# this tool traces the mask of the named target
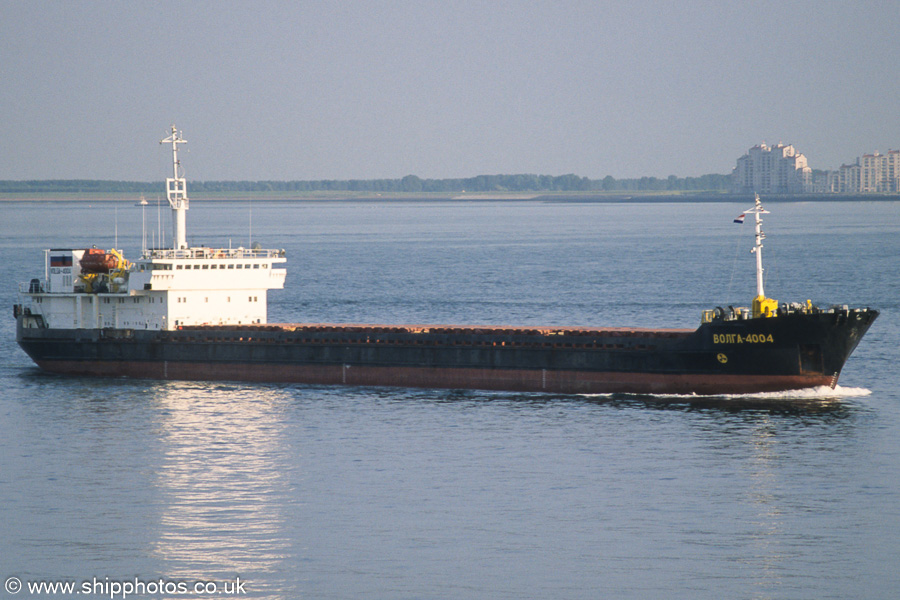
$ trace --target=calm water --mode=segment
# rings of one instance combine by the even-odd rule
[[[557,396],[477,392],[65,378],[41,374],[15,344],[11,310],[0,324],[0,579],[74,581],[242,581],[248,598],[320,599],[889,598],[900,588],[900,402],[897,342],[900,331],[900,205],[888,202],[772,204],[766,227],[767,292],[776,299],[871,305],[883,313],[844,370],[838,390],[791,404],[777,397],[713,399]],[[744,204],[447,203],[256,204],[252,208],[253,240],[289,251],[287,288],[269,294],[271,321],[696,326],[703,307],[748,303],[755,290],[750,226],[731,223]],[[42,272],[43,247],[112,246],[118,228],[119,243],[132,257],[140,246],[141,210],[124,202],[120,205],[0,204],[0,301],[9,310],[17,283]],[[194,203],[188,214],[189,239],[195,243],[247,245],[251,221],[247,203]],[[185,598],[197,595],[135,593],[127,597]],[[0,598],[60,597],[24,591]],[[145,218],[155,236],[156,209]]]

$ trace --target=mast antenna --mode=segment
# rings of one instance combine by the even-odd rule
[[[759,195],[755,194],[755,206],[744,213],[754,213],[755,217],[755,242],[751,252],[755,254],[756,262],[756,279],[757,287],[756,296],[753,301],[753,313],[754,317],[769,316],[774,316],[774,313],[777,308],[777,301],[766,298],[764,290],[763,276],[764,270],[762,264],[762,255],[763,241],[766,237],[761,226],[763,221],[760,214],[769,214],[769,212],[762,207],[760,200]]]
[[[755,254],[756,262],[757,297],[765,297],[763,280],[762,251],[763,246],[762,241],[766,237],[761,228],[762,222],[761,214],[769,214],[769,211],[765,210],[761,205],[759,194],[755,194],[755,206],[747,211],[755,213],[755,242],[754,246],[750,251]]]
[[[174,249],[186,249],[186,212],[189,207],[189,202],[186,191],[186,181],[179,169],[180,165],[178,157],[178,144],[188,143],[183,138],[181,133],[173,124],[171,128],[171,135],[161,140],[159,144],[171,143],[173,156],[173,177],[166,179],[167,191],[167,198],[173,214],[174,228]]]
[[[143,258],[147,255],[146,225],[145,222],[145,215],[146,203],[145,201],[141,204],[142,220],[142,245],[141,252]]]

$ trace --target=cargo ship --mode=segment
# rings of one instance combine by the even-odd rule
[[[172,379],[496,390],[574,394],[747,394],[836,385],[844,363],[878,315],[877,309],[842,306],[819,307],[809,303],[780,303],[764,295],[762,209],[759,197],[745,214],[754,214],[757,293],[750,306],[702,310],[697,329],[614,327],[514,327],[500,326],[267,323],[267,291],[283,289],[286,274],[284,249],[193,247],[186,243],[187,187],[177,148],[186,141],[174,125],[160,144],[171,144],[173,176],[166,179],[166,196],[173,215],[173,247],[143,249],[139,258],[129,262],[118,249],[58,248],[44,251],[44,275],[19,284],[20,301],[14,307],[18,345],[45,371],[69,375]]]

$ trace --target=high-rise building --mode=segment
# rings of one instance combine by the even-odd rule
[[[770,147],[763,143],[750,149],[747,154],[739,158],[732,174],[732,190],[739,193],[795,194],[811,191],[812,181],[812,170],[807,164],[807,159],[791,145],[778,144]]]
[[[830,191],[845,193],[900,193],[900,150],[893,150],[884,155],[877,152],[870,154],[865,154],[857,159],[854,164],[846,164],[841,166],[837,177],[838,187]]]

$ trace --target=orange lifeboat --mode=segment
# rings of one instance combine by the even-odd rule
[[[119,256],[101,249],[95,248],[86,249],[80,262],[81,266],[82,272],[87,274],[94,273],[100,273],[107,274],[116,269],[119,263]]]

